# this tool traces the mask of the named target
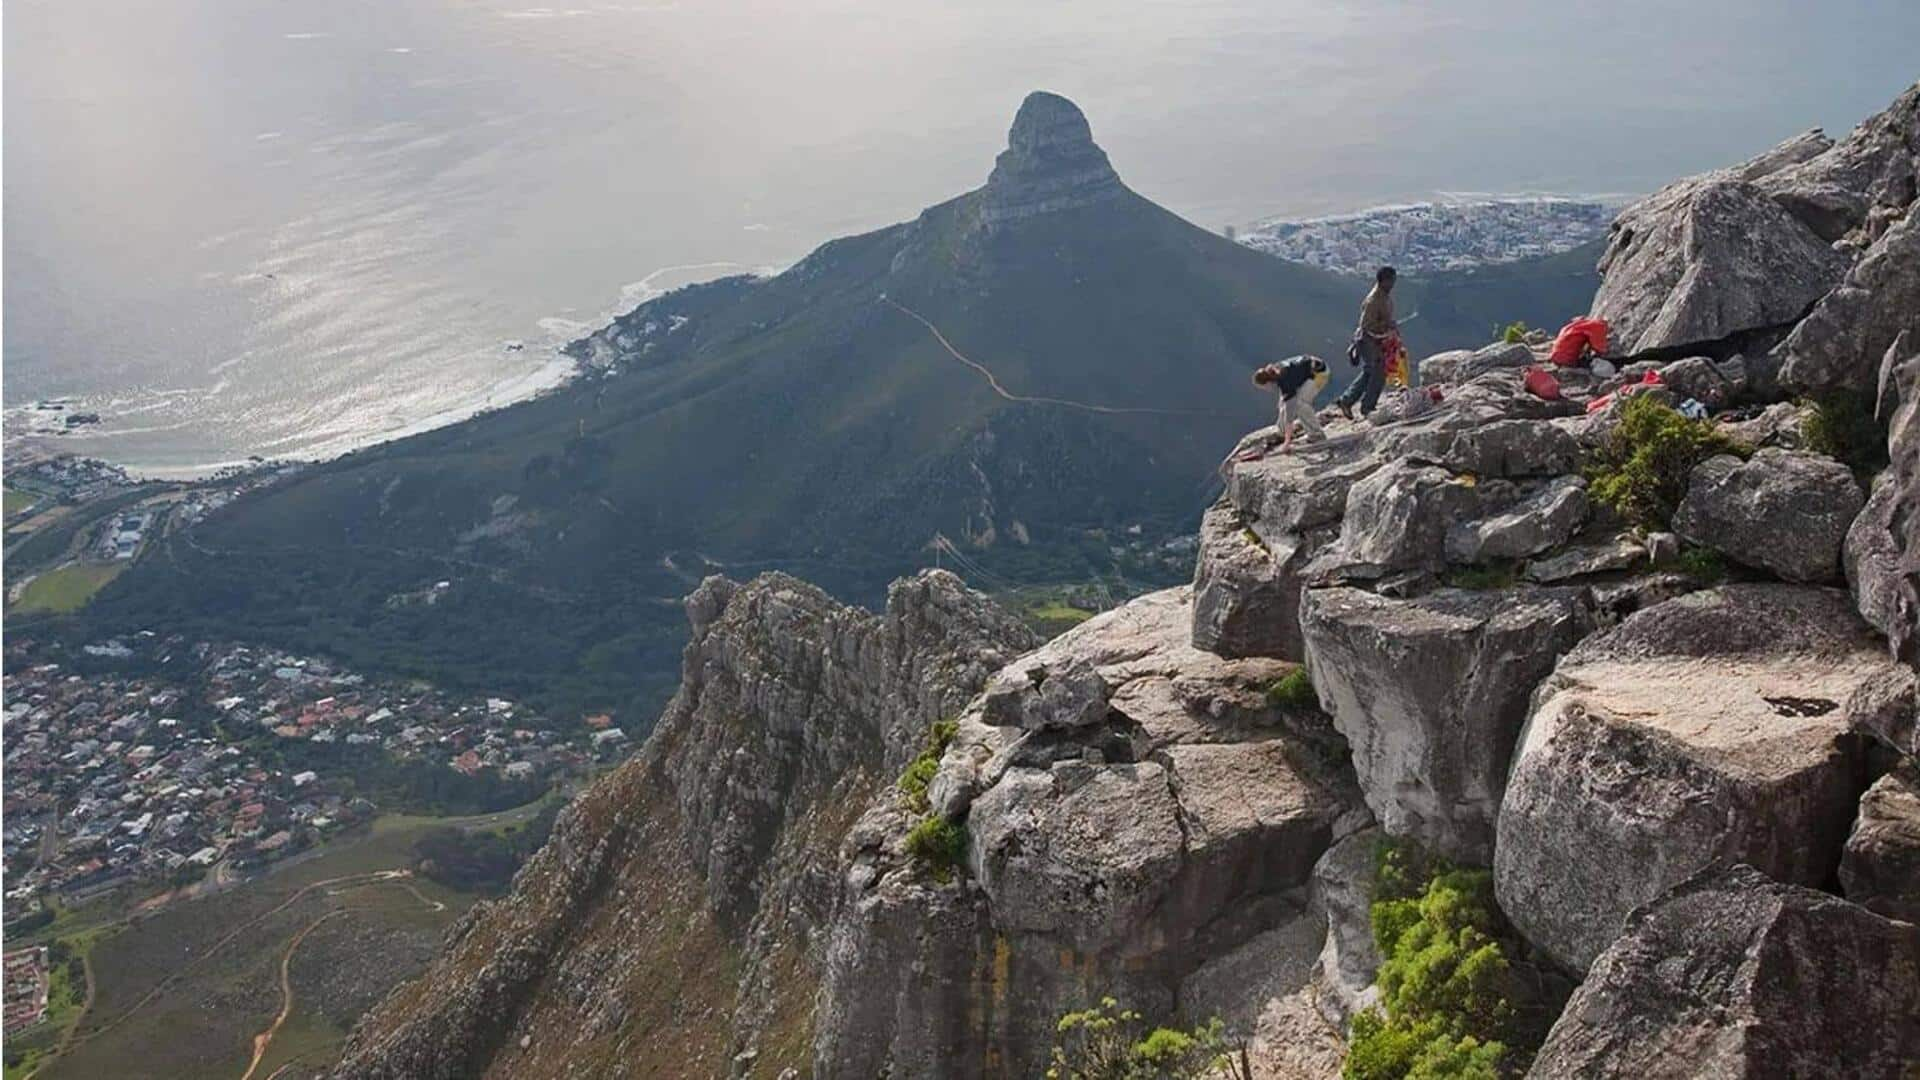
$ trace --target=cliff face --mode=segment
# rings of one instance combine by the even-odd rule
[[[895,584],[881,616],[843,606],[808,584],[773,574],[744,585],[710,578],[686,602],[694,636],[685,653],[682,686],[642,753],[577,798],[503,899],[480,905],[452,933],[442,960],[361,1022],[336,1074],[345,1077],[435,1077],[557,1075],[712,1076],[758,1060],[767,1075],[807,1060],[820,949],[817,935],[837,890],[837,848],[860,807],[895,774],[934,720],[957,713],[994,668],[1031,642],[1027,630],[946,573],[930,572]]]
[[[1920,1062],[1920,942],[1908,921],[1920,895],[1920,601],[1920,297],[1907,293],[1919,89],[1839,143],[1804,136],[1738,169],[1682,183],[1627,211],[1607,270],[1626,323],[1655,353],[1611,376],[1562,370],[1563,401],[1524,389],[1525,344],[1428,357],[1421,370],[1444,400],[1411,392],[1282,455],[1273,428],[1247,435],[1226,463],[1224,495],[1203,517],[1194,585],[1143,596],[1027,653],[1023,632],[944,574],[898,583],[882,617],[846,610],[792,579],[706,583],[688,602],[694,628],[679,695],[641,756],[580,798],[505,900],[475,909],[429,976],[400,990],[356,1032],[342,1076],[578,1075],[1028,1077],[1043,1069],[1059,1015],[1111,995],[1157,1020],[1222,1018],[1261,1077],[1337,1076],[1347,1024],[1380,996],[1370,912],[1375,840],[1387,834],[1491,873],[1494,896],[1546,981],[1581,983],[1547,1038],[1532,1075],[1900,1075]],[[1622,519],[1587,470],[1627,429],[1624,387],[1651,372],[1666,383],[1641,395],[1753,405],[1758,415],[1717,425],[1734,450],[1694,463],[1664,509],[1676,531]],[[1772,257],[1814,245],[1835,268],[1811,296],[1761,302],[1714,244],[1741,231],[1725,210],[1792,222]],[[1853,470],[1815,450],[1814,410],[1786,398],[1794,382],[1856,390],[1886,425],[1887,466],[1862,490]],[[1072,117],[1037,112],[1015,151],[1078,154]],[[906,786],[893,784],[935,720],[952,718],[951,736]],[[1715,347],[1699,357],[1665,352],[1704,332]]]

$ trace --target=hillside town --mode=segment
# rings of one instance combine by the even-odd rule
[[[235,644],[212,644],[146,633],[87,644],[76,659],[129,672],[82,674],[44,658],[37,642],[12,638],[7,643],[4,854],[9,919],[32,915],[50,897],[80,903],[126,885],[185,884],[210,871],[241,871],[295,854],[384,809],[385,797],[431,799],[462,787],[502,800],[529,800],[559,780],[625,755],[628,735],[604,715],[562,725],[505,699],[449,695],[423,684],[373,681],[318,658]]]
[[[1565,252],[1604,235],[1621,204],[1617,200],[1543,197],[1463,198],[1374,208],[1353,213],[1301,219],[1274,218],[1255,224],[1235,236],[1241,243],[1274,256],[1338,272],[1367,274],[1383,263],[1411,272],[1455,270]]]

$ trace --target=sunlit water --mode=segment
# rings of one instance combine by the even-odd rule
[[[1807,126],[1849,127],[1919,75],[1920,3],[1632,0],[1595,6],[1492,0],[1424,4],[1275,0],[924,3],[913,0],[698,0],[533,7],[494,0],[10,0],[5,11],[5,395],[10,439],[32,425],[22,406],[59,394],[104,419],[63,444],[153,472],[186,472],[249,456],[322,456],[523,396],[564,376],[555,346],[625,304],[702,275],[785,265],[825,238],[899,220],[983,180],[1020,96],[1042,86],[1080,101],[1123,176],[1137,189],[1209,228],[1275,214],[1335,211],[1451,190],[1623,192],[1746,155]]]

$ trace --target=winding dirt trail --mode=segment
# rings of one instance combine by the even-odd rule
[[[1209,410],[1110,406],[1059,398],[1018,394],[1006,389],[991,369],[960,352],[931,321],[916,311],[883,294],[878,299],[920,323],[953,358],[977,372],[997,395],[1010,402],[1064,407],[1105,415],[1225,416],[1230,414]]]
[[[314,930],[330,919],[346,913],[353,909],[343,907],[334,909],[318,917],[297,933],[288,943],[281,958],[279,980],[282,1002],[280,1010],[268,1028],[254,1037],[251,1060],[241,1080],[251,1080],[275,1037],[290,1015],[294,1004],[294,993],[290,980],[290,966],[294,955],[302,941]]]

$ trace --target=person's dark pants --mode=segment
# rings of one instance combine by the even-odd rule
[[[1362,336],[1357,347],[1361,361],[1361,372],[1337,400],[1337,404],[1351,408],[1357,401],[1363,415],[1370,414],[1375,408],[1384,386],[1385,376],[1385,356],[1379,342],[1368,336]]]

